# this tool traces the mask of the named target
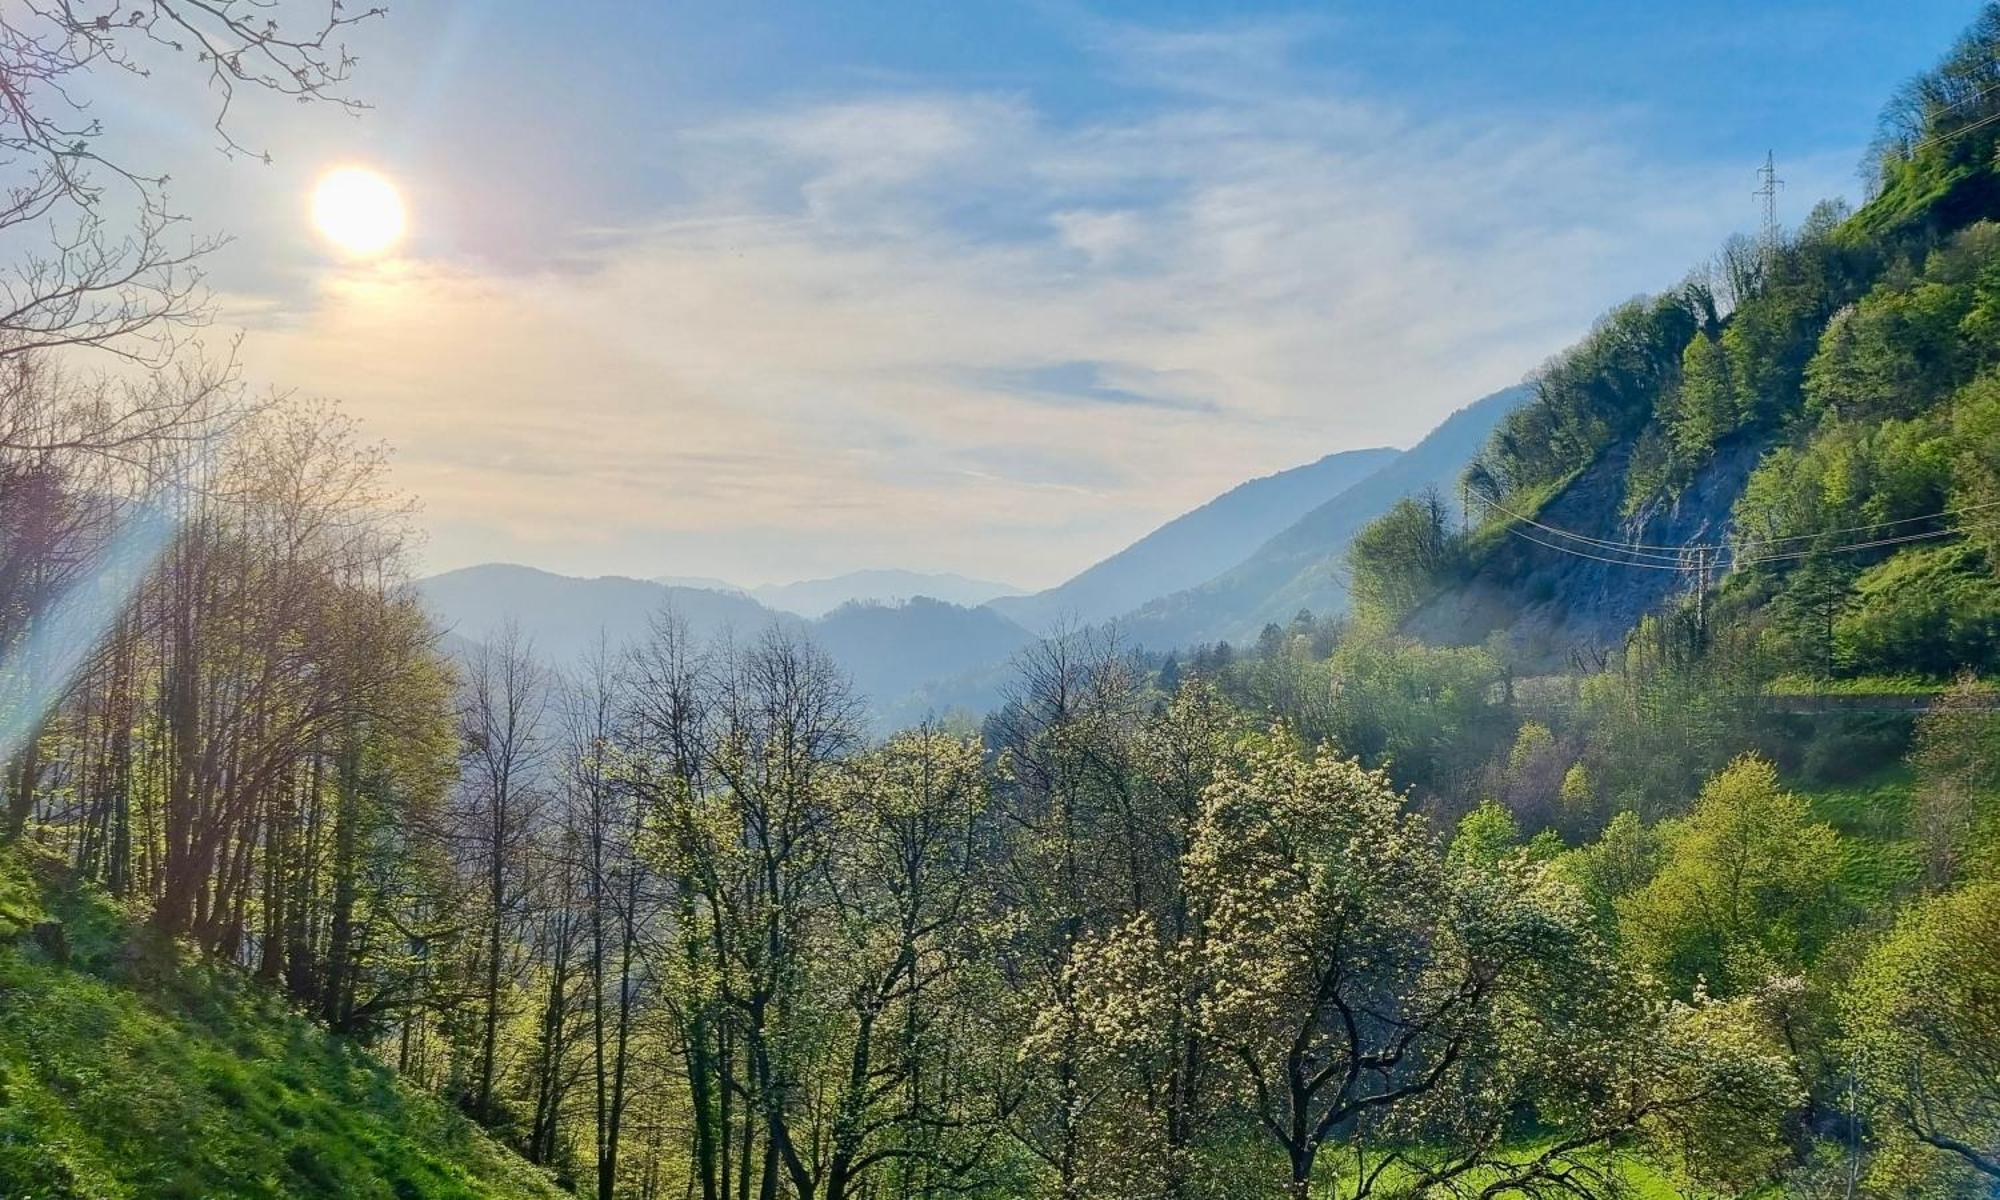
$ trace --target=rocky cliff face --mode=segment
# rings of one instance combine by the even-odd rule
[[[1484,643],[1498,635],[1525,664],[1553,668],[1617,645],[1642,616],[1684,596],[1693,583],[1692,573],[1601,561],[1587,556],[1622,557],[1516,524],[1516,530],[1479,564],[1467,581],[1433,598],[1405,621],[1408,632],[1429,641],[1456,644]],[[1658,546],[1716,544],[1728,537],[1732,508],[1768,443],[1744,439],[1724,444],[1678,496],[1650,501],[1628,518],[1622,518],[1630,445],[1612,449],[1587,468],[1537,514],[1543,524],[1593,538]],[[1576,550],[1572,554],[1535,544],[1526,537]]]

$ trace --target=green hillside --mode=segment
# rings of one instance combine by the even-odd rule
[[[73,885],[55,860],[21,849],[0,856],[0,1194],[16,1200],[213,1197],[468,1198],[544,1197],[559,1194],[550,1182],[449,1107],[402,1084],[375,1058],[288,1011],[278,999],[230,968],[184,963],[97,891]]]
[[[1489,397],[1339,492],[1315,469],[1240,489],[1109,562],[1124,581],[1230,549],[1234,566],[1144,619],[1034,636],[1003,613],[920,599],[774,620],[747,595],[489,565],[410,583],[416,530],[381,448],[330,401],[219,402],[196,364],[171,363],[131,390],[75,383],[61,353],[12,349],[0,318],[0,1200],[299,1197],[657,1200],[1962,1200],[2000,1187],[2000,0],[1893,101],[1870,159],[1871,200],[1737,240],[1664,292],[1621,304],[1516,391]],[[261,40],[265,66],[202,46],[215,80],[313,80],[337,30],[254,34],[233,0],[156,0],[129,27],[157,43],[156,17]],[[882,510],[837,502],[784,446],[737,457],[688,421],[688,459],[715,454],[755,484],[708,497],[831,530]],[[118,65],[119,21],[33,3],[0,19],[0,60],[62,74]],[[979,510],[1002,463],[928,456],[912,437],[849,464],[900,489],[946,477]],[[87,251],[57,245],[38,313],[98,312]],[[602,462],[617,495],[707,503],[675,459],[641,489],[636,443]],[[1089,400],[1140,406],[1091,430],[1207,414],[1123,391],[1080,362]],[[554,503],[533,524],[588,556],[607,505]],[[1083,513],[1090,479],[1051,463],[1056,491],[1016,515]],[[895,733],[863,697],[915,691]],[[60,182],[95,140],[45,160]],[[837,141],[877,138],[866,112]]]
[[[2000,656],[2000,190],[2000,18],[1990,8],[1935,69],[1914,79],[1887,108],[1871,161],[1875,194],[1858,212],[1824,202],[1796,229],[1765,240],[1736,239],[1672,290],[1623,304],[1533,377],[1534,399],[1508,415],[1467,477],[1484,523],[1463,538],[1438,519],[1384,523],[1357,540],[1356,593],[1376,597],[1378,612],[1424,639],[1475,645],[1499,635],[1522,663],[1544,671],[1616,650],[1644,616],[1685,611],[1702,643],[1729,646],[1729,666],[1759,683],[1906,675],[1937,683],[2000,663]]]

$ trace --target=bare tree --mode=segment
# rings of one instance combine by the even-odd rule
[[[134,3],[19,0],[0,10],[0,147],[9,163],[0,196],[0,245],[13,261],[0,278],[0,362],[54,347],[90,347],[151,367],[168,363],[186,332],[207,320],[198,260],[221,243],[213,236],[171,241],[168,234],[186,221],[168,202],[166,173],[113,157],[90,85],[109,76],[143,80],[168,61],[192,59],[218,98],[214,127],[226,155],[251,154],[230,135],[226,118],[240,88],[356,107],[341,91],[355,62],[340,39],[349,26],[382,13],[381,7],[347,12],[337,0],[309,5],[256,0],[138,0]]]
[[[511,621],[474,651],[466,670],[460,716],[461,772],[459,839],[470,849],[465,862],[476,868],[481,882],[484,921],[483,1008],[472,1110],[484,1120],[495,1121],[494,1086],[499,1026],[504,1002],[503,982],[512,985],[521,930],[521,906],[531,887],[529,855],[546,800],[542,770],[548,753],[547,730],[550,685],[546,670],[535,660],[532,644]]]

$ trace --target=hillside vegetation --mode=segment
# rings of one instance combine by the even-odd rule
[[[1363,537],[1354,565],[1364,588],[1392,601],[1384,612],[1424,636],[1473,643],[1500,631],[1528,661],[1548,667],[1615,648],[1637,621],[1672,598],[1721,585],[1700,612],[1701,636],[1728,642],[1739,667],[1761,678],[1919,673],[1942,683],[1960,669],[1988,667],[2000,641],[2000,224],[2000,192],[1994,186],[2000,91],[1993,60],[2000,24],[1989,11],[1936,70],[1913,82],[1890,107],[1874,154],[1879,193],[1857,214],[1822,203],[1796,232],[1769,243],[1736,240],[1674,290],[1613,309],[1586,338],[1535,373],[1533,401],[1510,413],[1468,475],[1483,521],[1468,539],[1435,522],[1418,536]]]
[[[747,596],[696,590],[712,607],[655,620],[660,586],[492,570],[431,582],[497,619],[499,582],[556,604],[543,645],[500,619],[449,654],[407,575],[407,512],[384,482],[384,456],[338,410],[166,372],[136,393],[82,390],[45,357],[1,354],[0,505],[0,1193],[31,1196],[528,1196],[558,1185],[605,1200],[1454,1200],[1661,1196],[1966,1200],[2000,1188],[2000,643],[1993,635],[1996,393],[1994,171],[2000,132],[2000,4],[1956,46],[1892,105],[1877,155],[1878,195],[1856,215],[1823,208],[1791,236],[1742,243],[1668,293],[1627,303],[1538,373],[1463,481],[1479,512],[1463,523],[1447,487],[1367,492],[1380,515],[1349,534],[1338,502],[1279,544],[1256,636],[1141,654],[1092,627],[1034,640],[993,611],[922,602],[727,631]],[[873,732],[855,678],[880,687],[899,645],[969,661],[1022,639],[985,719]],[[1353,611],[1270,612],[1302,572],[1325,571],[1334,533],[1345,544]],[[152,474],[125,468],[142,457],[177,483],[167,521]]]
[[[0,852],[0,1194],[19,1200],[299,1197],[461,1200],[556,1197],[560,1189],[453,1109],[405,1084],[368,1052],[290,1011],[279,997],[231,970],[185,960],[95,889],[77,883],[60,861],[28,847]]]

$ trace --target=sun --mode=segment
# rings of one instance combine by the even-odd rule
[[[395,247],[406,231],[406,214],[402,199],[394,185],[380,173],[362,167],[341,167],[324,174],[313,189],[311,209],[313,223],[322,236],[343,253],[356,257],[376,257]]]

